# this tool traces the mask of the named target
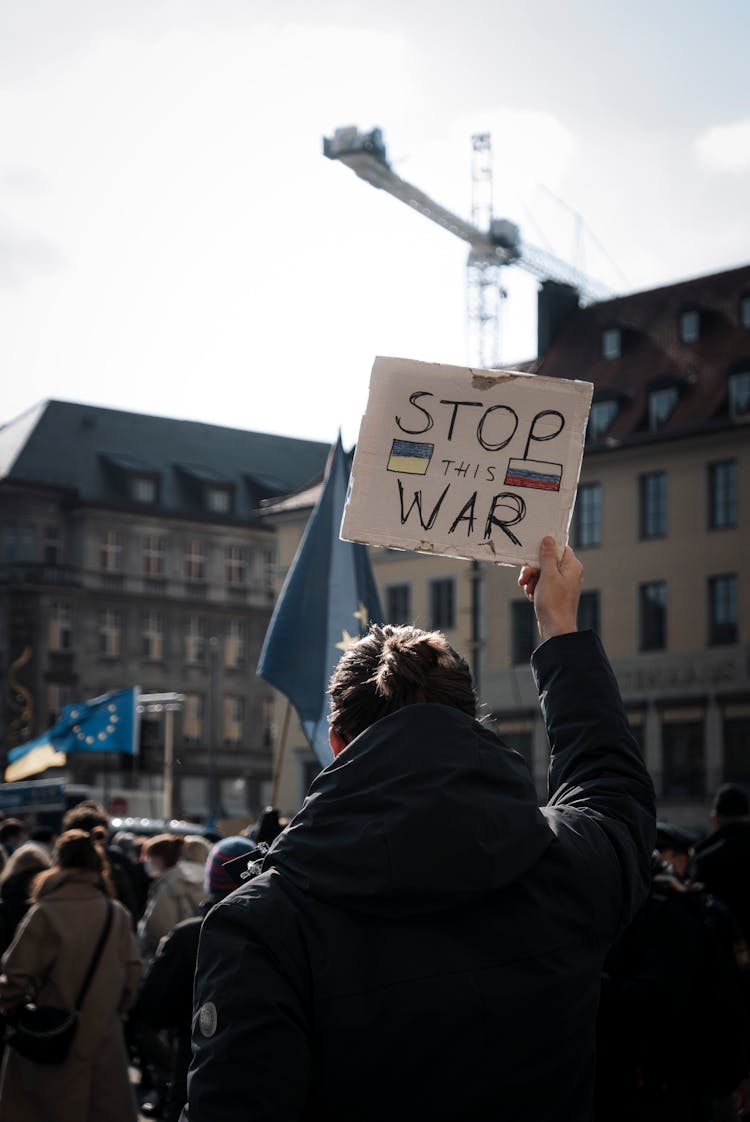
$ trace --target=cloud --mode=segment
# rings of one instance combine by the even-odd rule
[[[63,267],[66,257],[55,244],[43,238],[21,235],[0,226],[0,288],[20,288],[33,274]]]
[[[733,172],[744,172],[750,170],[750,117],[732,124],[712,127],[699,136],[694,143],[694,151],[699,160],[713,170]]]

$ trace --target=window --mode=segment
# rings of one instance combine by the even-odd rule
[[[538,642],[533,606],[527,599],[511,601],[511,659],[514,664],[527,663]]]
[[[712,646],[738,643],[738,580],[736,574],[725,574],[708,578],[708,643]]]
[[[231,509],[231,493],[228,487],[212,487],[210,486],[206,488],[205,497],[206,507],[210,512],[220,514],[229,513]]]
[[[17,542],[16,529],[15,525],[9,523],[2,526],[2,561],[5,563],[14,563],[17,559]]]
[[[188,541],[185,555],[185,577],[187,581],[196,582],[203,582],[206,578],[206,553],[204,543],[198,540],[192,540]]]
[[[667,532],[667,477],[664,471],[650,473],[640,476],[639,485],[640,514],[639,518],[640,528],[640,538],[646,540],[665,536]]]
[[[73,701],[72,692],[70,686],[57,683],[48,683],[47,688],[47,721],[48,727],[54,725],[60,716],[62,709]]]
[[[147,535],[143,540],[142,558],[143,576],[151,578],[159,578],[164,576],[165,570],[165,539],[155,535]]]
[[[411,610],[411,586],[407,583],[386,586],[385,591],[386,613],[386,622],[393,624],[402,624],[411,622],[412,615]]]
[[[729,460],[708,464],[708,492],[709,502],[708,521],[710,529],[722,529],[736,527],[738,522],[738,505],[737,464],[735,460]]]
[[[157,482],[152,476],[132,476],[131,483],[131,497],[134,502],[146,504],[152,504],[156,501],[157,495]]]
[[[639,589],[640,599],[640,650],[644,651],[665,649],[666,643],[666,583],[661,581],[642,584]]]
[[[43,562],[47,565],[55,565],[60,564],[62,557],[62,550],[60,529],[56,526],[46,526],[44,533]]]
[[[575,510],[574,535],[575,545],[580,548],[596,546],[601,545],[601,485],[598,483],[580,484],[578,491]]]
[[[700,797],[705,794],[704,725],[703,720],[665,720],[662,725],[663,796],[670,798],[685,798]]]
[[[104,609],[99,612],[98,622],[99,640],[99,653],[101,657],[115,658],[119,657],[121,650],[122,616],[119,611],[112,609]]]
[[[262,550],[262,574],[263,586],[265,590],[273,592],[275,587],[276,561],[276,554],[274,548],[266,548]]]
[[[750,371],[741,371],[730,376],[729,383],[729,400],[730,416],[734,419],[750,416]]]
[[[750,712],[730,712],[725,713],[723,724],[723,772],[722,781],[750,785],[750,753],[747,748],[750,743]]]
[[[598,590],[583,590],[580,595],[577,622],[579,630],[591,630],[599,634],[600,630],[600,595]]]
[[[233,619],[228,622],[225,640],[225,666],[230,667],[241,667],[245,665],[247,660],[248,631],[246,621]]]
[[[700,337],[700,312],[696,309],[691,309],[682,312],[679,317],[679,338],[682,343],[693,343],[698,341]]]
[[[157,612],[148,612],[144,615],[143,624],[142,648],[143,656],[146,660],[158,661],[162,660],[164,653],[164,626],[162,613]]]
[[[188,617],[185,634],[185,661],[189,664],[200,664],[205,661],[206,653],[206,635],[207,631],[205,617],[193,615]]]
[[[237,696],[225,696],[223,706],[223,739],[225,743],[238,744],[242,742],[244,737],[245,709],[245,702],[243,697]]]
[[[651,391],[648,398],[648,423],[649,431],[655,432],[663,428],[677,404],[679,397],[679,392],[676,386],[672,386]]]
[[[449,630],[455,627],[455,582],[453,577],[429,581],[430,628],[435,629]]]
[[[101,533],[99,556],[99,567],[102,572],[119,573],[122,569],[122,535],[116,530],[105,530]]]
[[[199,742],[204,736],[204,700],[203,695],[195,693],[185,693],[184,698],[182,716],[182,728],[183,738],[188,741]]]
[[[35,562],[37,558],[36,543],[36,527],[32,524],[25,523],[20,527],[19,546],[19,560],[23,562]]]
[[[618,413],[618,403],[615,399],[593,402],[590,413],[587,434],[589,440],[594,441],[602,437],[610,427]]]
[[[247,582],[248,559],[248,552],[247,547],[238,545],[230,545],[225,548],[225,575],[226,583],[230,585],[243,585]]]
[[[621,357],[621,344],[622,340],[620,328],[616,327],[606,328],[602,333],[601,342],[601,349],[602,357],[607,360],[613,360]]]
[[[50,651],[66,651],[72,649],[72,613],[70,601],[57,601],[51,603],[48,624],[48,646]]]
[[[750,329],[750,295],[744,295],[740,298],[739,307],[739,320],[740,326],[746,329]]]

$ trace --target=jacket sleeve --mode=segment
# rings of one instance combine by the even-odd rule
[[[24,1000],[27,994],[34,996],[57,956],[57,940],[41,908],[32,907],[18,928],[13,941],[3,957],[2,962],[3,973],[0,977],[0,1011],[4,1014],[12,1010]]]
[[[605,895],[608,889],[619,910],[618,929],[630,920],[645,897],[650,883],[650,860],[655,841],[655,805],[653,785],[639,747],[631,731],[614,674],[599,639],[592,631],[558,636],[546,641],[532,654],[532,668],[537,684],[551,749],[549,773],[549,802],[543,813],[556,833],[567,826],[568,837],[585,838],[583,846],[595,881],[600,879]]]
[[[310,1032],[304,997],[307,960],[294,938],[295,923],[290,914],[266,923],[269,913],[262,888],[251,882],[212,909],[202,924],[194,992],[193,1059],[188,1080],[188,1103],[180,1122],[235,1122],[242,1118],[258,1122],[296,1122],[304,1117],[311,1075]],[[261,882],[274,874],[262,874]]]

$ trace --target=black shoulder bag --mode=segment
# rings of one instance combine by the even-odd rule
[[[6,1033],[5,1042],[26,1058],[41,1064],[61,1064],[67,1057],[77,1030],[79,1013],[97,967],[111,927],[113,911],[112,902],[108,898],[106,920],[87,972],[78,994],[74,1007],[69,1009],[26,1002],[17,1010]]]

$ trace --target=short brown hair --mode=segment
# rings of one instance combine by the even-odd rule
[[[102,827],[108,832],[110,827],[110,817],[102,805],[93,800],[85,800],[70,808],[64,815],[62,823],[64,830],[75,829],[90,831],[97,827]]]
[[[408,705],[422,703],[438,703],[457,708],[473,717],[476,713],[476,697],[468,665],[439,631],[426,632],[412,626],[373,625],[368,633],[345,652],[334,671],[328,691],[331,699],[330,724],[333,731],[351,740],[376,721]]]
[[[176,865],[182,854],[184,842],[182,836],[165,833],[149,838],[144,844],[141,851],[141,855],[144,859],[147,856],[156,857],[162,861],[168,869]]]

